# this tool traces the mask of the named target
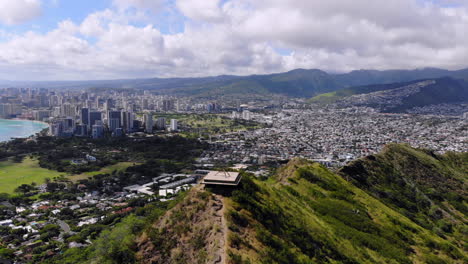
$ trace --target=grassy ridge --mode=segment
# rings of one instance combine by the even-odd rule
[[[468,222],[467,217],[468,212],[467,201],[468,194],[466,188],[468,180],[468,153],[448,153],[444,155],[438,155],[428,150],[417,150],[405,145],[392,144],[387,146],[385,150],[380,154],[356,161],[341,169],[340,174],[349,179],[357,186],[374,196],[420,225],[431,230],[441,237],[452,240],[460,246],[463,245],[456,241],[463,241],[467,234],[466,226]]]
[[[263,182],[247,177],[243,180],[242,188],[233,194],[232,205],[227,217],[230,221],[231,238],[230,243],[230,255],[232,263],[306,263],[462,263],[468,260],[460,244],[450,238],[451,234],[439,235],[430,228],[421,226],[391,207],[320,165],[296,160],[291,163],[279,173],[279,180]]]

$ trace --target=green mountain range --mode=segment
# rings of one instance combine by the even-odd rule
[[[72,249],[64,253],[57,263],[273,263],[468,263],[468,232],[467,205],[468,153],[450,153],[439,155],[427,150],[415,149],[405,145],[392,144],[387,146],[381,153],[357,160],[334,172],[317,163],[295,158],[277,171],[276,175],[267,179],[260,179],[245,173],[240,185],[235,191],[228,192],[217,189],[204,189],[200,185],[172,203],[167,212],[157,209],[142,223],[134,224],[136,217],[132,215],[112,230],[104,232],[87,250]]]
[[[163,93],[195,96],[198,97],[236,96],[249,95],[262,95],[271,94],[295,97],[312,97],[319,94],[330,92],[349,87],[360,86],[375,84],[387,84],[434,78],[449,77],[468,80],[468,70],[454,71],[428,68],[417,70],[405,70],[383,71],[366,70],[356,71],[344,74],[330,74],[320,70],[314,69],[298,69],[287,72],[267,75],[235,76],[223,76],[203,78],[156,79],[151,79],[143,81],[135,85],[130,85],[127,87],[140,88],[150,88]]]
[[[40,87],[69,89],[90,88],[146,89],[161,93],[196,96],[209,98],[226,95],[230,96],[257,95],[279,95],[297,97],[312,97],[319,94],[330,92],[345,88],[359,86],[396,83],[425,79],[431,79],[445,77],[468,80],[468,69],[454,71],[432,68],[413,70],[389,70],[385,71],[369,70],[361,70],[338,74],[329,73],[316,69],[298,69],[282,73],[262,75],[239,76],[225,75],[210,77],[186,78],[158,78],[87,81],[58,81],[36,82],[22,82],[0,81],[0,87]]]

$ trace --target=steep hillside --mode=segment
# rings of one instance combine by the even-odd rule
[[[227,206],[227,216],[230,228],[228,253],[232,263],[448,263],[463,263],[468,260],[463,250],[464,244],[452,233],[435,234],[432,226],[422,227],[397,211],[318,164],[295,160],[278,174],[280,181],[262,182],[248,178],[243,181],[242,189],[233,193],[231,204]]]
[[[466,188],[468,181],[468,153],[459,154],[453,153],[448,153],[444,155],[438,155],[428,151],[414,149],[404,145],[397,145],[393,144],[386,147],[382,153],[355,161],[340,170],[340,174],[390,207],[401,213],[420,225],[435,232],[442,237],[455,238],[454,242],[463,241],[468,233],[466,228],[468,211],[467,202],[468,193]]]
[[[318,95],[310,100],[311,103],[336,103],[346,105],[361,105],[375,107],[386,112],[404,112],[415,107],[421,107],[440,104],[453,103],[461,103],[468,102],[468,82],[447,77],[431,80],[421,80],[412,82],[377,85],[363,86],[343,89],[329,93]]]
[[[405,82],[401,83],[401,82],[396,83],[384,84],[378,84],[362,86],[352,87],[341,89],[333,92],[321,94],[314,97],[309,101],[312,103],[333,103],[350,96],[354,95],[363,94],[367,94],[375,92],[389,90],[398,88],[406,86],[416,83],[420,81],[413,81],[409,82]]]
[[[463,71],[450,71],[442,69],[432,68],[422,68],[424,69],[406,70],[388,70],[384,71],[372,70],[362,70],[352,71],[348,73],[335,75],[335,78],[338,83],[346,87],[363,86],[374,84],[383,84],[398,83],[426,79],[431,79],[445,77],[455,77],[463,79],[463,78],[468,76],[463,74]]]
[[[468,82],[460,80],[456,80],[451,78],[445,77],[446,78],[437,79],[434,84],[428,86],[423,88],[418,92],[406,97],[402,99],[402,104],[393,108],[387,109],[388,112],[403,112],[409,109],[416,107],[421,107],[431,105],[447,103],[453,103],[468,102]]]
[[[225,251],[226,224],[223,216],[224,214],[223,197],[201,190],[199,186],[191,191],[183,201],[156,222],[141,235],[137,240],[138,250],[136,255],[138,263],[225,263],[226,256]]]

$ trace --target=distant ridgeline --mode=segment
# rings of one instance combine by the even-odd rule
[[[106,89],[110,88],[155,90],[161,93],[185,95],[200,97],[270,95],[278,95],[309,98],[319,94],[331,92],[344,88],[378,84],[387,84],[445,77],[468,80],[468,69],[453,71],[431,68],[414,70],[389,70],[385,71],[369,70],[361,70],[340,74],[330,74],[320,70],[314,69],[307,70],[303,69],[298,69],[282,73],[264,75],[234,76],[225,75],[213,77],[187,78],[161,78],[118,80],[86,81],[75,81],[18,83],[10,82],[6,86],[11,87],[28,85],[28,87],[73,88],[85,88]]]
[[[447,77],[442,78],[422,80],[400,83],[371,85],[347,88],[316,96],[309,101],[312,103],[318,103],[322,104],[333,103],[344,105],[353,105],[377,107],[385,112],[403,112],[412,108],[433,105],[453,103],[468,103],[468,82],[464,80],[455,79]]]
[[[126,240],[126,247],[111,239],[122,239],[121,235],[110,231],[105,238],[100,238],[87,250],[65,252],[56,263],[75,263],[79,260],[91,263],[117,263],[123,259],[120,251],[125,253],[126,263],[368,263],[467,263],[466,240],[468,232],[467,205],[468,153],[450,153],[439,155],[432,152],[395,144],[388,146],[379,154],[360,159],[344,167],[335,174],[322,165],[295,158],[278,171],[277,175],[266,180],[260,180],[245,173],[239,187],[229,195],[214,194],[199,187],[192,189],[178,204],[156,220],[145,223],[143,230],[137,233],[133,243]],[[113,254],[107,254],[105,248],[113,249]]]

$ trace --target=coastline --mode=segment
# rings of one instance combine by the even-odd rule
[[[47,128],[48,128],[49,124],[45,122],[35,120],[21,119],[17,118],[11,119],[0,118],[0,122],[4,121],[11,122],[29,122],[31,127],[33,123],[34,125],[38,127],[27,132],[22,135],[18,135],[12,136],[8,133],[8,129],[4,135],[1,134],[1,128],[0,131],[0,143],[8,142],[15,139],[26,139],[35,136],[43,130]]]
[[[49,126],[49,123],[42,121],[34,120],[24,119],[18,118],[14,118],[10,119],[0,118],[0,120],[6,120],[21,121],[28,121],[30,122],[43,124]]]

